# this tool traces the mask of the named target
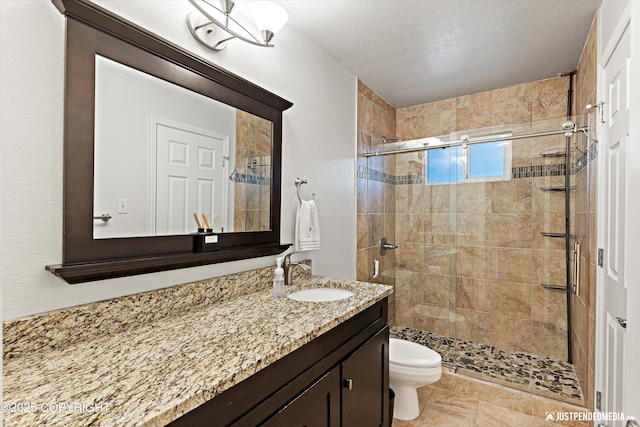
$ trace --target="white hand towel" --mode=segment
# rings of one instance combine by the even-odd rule
[[[294,248],[296,252],[303,251],[320,249],[320,238],[318,214],[315,201],[311,200],[307,201],[303,200],[298,206],[296,218]]]

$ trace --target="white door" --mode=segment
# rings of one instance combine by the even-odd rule
[[[636,162],[640,159],[629,160],[627,154],[629,145],[630,29],[627,16],[620,25],[620,30],[606,46],[614,46],[602,61],[601,84],[601,94],[604,98],[604,123],[600,134],[599,163],[603,176],[599,205],[602,209],[601,236],[599,246],[604,249],[603,263],[599,278],[597,302],[598,308],[597,374],[598,380],[597,390],[601,392],[600,412],[623,414],[630,417],[637,409],[625,404],[624,390],[626,381],[640,381],[640,378],[630,378],[633,372],[638,372],[638,368],[624,363],[626,347],[627,291],[629,286],[638,285],[638,280],[627,273],[633,257],[628,251],[627,230],[629,221],[638,221],[628,212],[627,197],[637,183],[629,182],[626,171],[630,161]],[[627,421],[614,419],[601,422],[608,427],[625,426]]]
[[[192,213],[197,213],[199,218],[203,212],[211,221],[216,214],[220,217],[214,228],[217,232],[226,224],[228,193],[229,137],[211,131],[195,128],[182,124],[163,122],[157,119],[153,125],[155,137],[155,176],[155,212],[151,217],[155,217],[155,235],[182,234],[195,232],[197,228]]]

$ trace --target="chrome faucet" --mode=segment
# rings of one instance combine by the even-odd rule
[[[284,281],[285,285],[293,285],[293,276],[292,274],[295,267],[298,266],[302,268],[303,270],[307,271],[311,269],[311,267],[305,264],[299,263],[301,262],[291,261],[290,258],[293,252],[286,255],[284,259],[283,267],[284,271]]]

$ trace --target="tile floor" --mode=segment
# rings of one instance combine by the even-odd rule
[[[578,427],[586,427],[591,425],[587,422],[569,421],[550,421],[545,418],[549,416],[557,417],[557,413],[574,412],[587,412],[586,408],[535,395],[531,393],[483,381],[452,372],[444,367],[442,379],[434,384],[418,389],[421,413],[417,419],[409,421],[393,420],[392,427],[539,427],[565,426]]]
[[[525,391],[579,405],[583,404],[583,396],[572,365],[564,361],[535,355],[527,353],[508,351],[497,348],[476,343],[447,337],[433,333],[405,327],[394,326],[391,330],[391,336],[405,339],[425,345],[438,352],[443,358],[443,366],[450,368],[457,367],[457,372],[516,388]]]

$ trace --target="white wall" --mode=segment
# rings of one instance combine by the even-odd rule
[[[2,207],[2,248],[3,320],[12,318],[270,265],[274,263],[273,257],[269,257],[69,286],[45,270],[43,266],[62,262],[62,154],[64,19],[48,0],[0,0],[1,81]],[[319,206],[322,249],[311,253],[315,274],[355,279],[355,188],[356,78],[317,47],[285,27],[274,39],[277,48],[270,49],[251,46],[235,41],[222,53],[213,53],[197,44],[188,31],[184,20],[192,8],[185,0],[108,1],[102,0],[98,3],[132,21],[293,102],[294,106],[284,114],[283,145],[283,201],[281,242],[292,243],[296,203],[294,181],[297,175],[309,181],[302,191],[307,198],[314,192]]]

